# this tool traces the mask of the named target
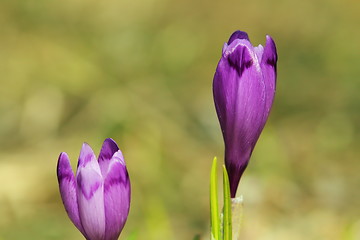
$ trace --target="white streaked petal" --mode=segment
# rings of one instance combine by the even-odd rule
[[[85,143],[82,148],[79,159],[77,174],[77,197],[79,210],[79,214],[83,228],[89,240],[103,240],[105,235],[105,222],[104,199],[104,186],[100,168],[95,156],[90,146]]]

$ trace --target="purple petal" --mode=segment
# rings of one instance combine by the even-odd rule
[[[113,156],[110,162],[109,168],[105,178],[104,185],[105,212],[106,230],[106,235],[105,240],[115,240],[119,238],[120,233],[123,228],[128,216],[130,205],[130,183],[128,174],[124,160],[123,155],[119,149]]]
[[[236,39],[244,39],[250,41],[247,33],[242,31],[238,31],[240,30],[236,31],[230,36],[230,37],[228,41],[228,45],[229,45]]]
[[[104,186],[100,168],[95,156],[91,148],[88,144],[84,143],[79,158],[79,162],[77,172],[77,195],[80,219],[84,230],[89,239],[93,240],[104,239],[105,233],[105,222],[104,199]]]
[[[79,215],[77,200],[76,191],[76,184],[74,174],[71,167],[69,158],[67,154],[64,152],[59,155],[57,170],[57,174],[59,186],[61,197],[67,213],[69,217],[74,224],[80,231],[85,237],[85,233],[82,227]]]
[[[229,45],[225,47],[222,58],[220,60],[214,78],[213,87],[214,101],[223,134],[225,145],[225,163],[228,171],[231,191],[231,196],[235,197],[237,187],[242,174],[246,168],[252,152],[266,121],[273,97],[273,89],[274,85],[268,79],[272,72],[268,69],[269,63],[264,67],[263,62],[269,55],[271,44],[267,44],[264,50],[261,46],[254,48],[248,40],[248,38],[241,38],[241,33],[233,33],[234,37],[230,37]],[[262,72],[265,67],[265,74]]]
[[[266,112],[264,117],[264,121],[266,121],[270,112],[271,108],[274,98],[276,87],[277,64],[277,60],[278,60],[276,47],[275,43],[271,37],[267,35],[266,38],[266,44],[264,50],[263,56],[261,62],[261,69],[263,73],[265,82],[266,94]]]
[[[116,143],[113,139],[109,138],[107,138],[104,142],[101,149],[98,160],[99,162],[100,168],[103,176],[105,176],[106,172],[107,172],[110,161],[114,154],[114,153],[118,151],[119,149]]]

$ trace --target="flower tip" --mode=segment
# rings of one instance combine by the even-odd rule
[[[275,42],[271,36],[270,35],[266,35],[266,46],[269,45],[270,45],[273,49],[274,47],[276,52],[276,47]]]
[[[126,164],[121,150],[117,150],[119,151],[115,152],[112,158],[113,159],[116,161],[120,162],[123,166],[126,166]]]
[[[105,139],[103,143],[103,147],[107,147],[111,149],[112,149],[113,152],[117,152],[115,151],[119,150],[119,148],[116,142],[111,138],[106,138],[108,139]]]
[[[270,35],[266,35],[266,44],[264,48],[264,52],[263,57],[265,62],[270,65],[274,67],[276,70],[277,59],[278,61],[277,50],[276,45],[274,41]]]
[[[103,161],[107,161],[111,159],[115,153],[119,150],[119,148],[117,144],[113,139],[109,138],[108,138],[104,140],[99,156],[98,161],[99,159],[99,162]]]
[[[78,166],[84,166],[89,162],[95,158],[95,155],[92,149],[88,143],[84,142],[81,149],[80,154],[78,161]]]
[[[70,162],[69,158],[66,152],[61,152],[58,158],[57,167],[58,170],[66,165]]]
[[[92,149],[90,145],[86,142],[83,142],[80,152],[81,155],[83,152],[87,152],[92,151]]]
[[[111,138],[107,138],[104,140],[104,144],[107,143],[108,144],[112,144],[117,145],[115,141]]]
[[[59,155],[58,161],[64,161],[62,160],[68,158],[68,156],[66,152],[61,152]]]
[[[57,167],[57,171],[58,181],[60,182],[62,178],[63,178],[69,175],[73,175],[73,172],[71,167],[70,160],[66,152],[61,152],[58,159]]]
[[[230,37],[228,41],[228,45],[230,45],[234,40],[239,39],[244,39],[250,41],[250,40],[247,33],[239,30],[238,30],[234,32]]]

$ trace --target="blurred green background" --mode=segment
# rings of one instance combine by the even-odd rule
[[[245,208],[243,227],[243,239],[279,240],[360,239],[360,153],[358,141],[360,133],[360,30],[360,2],[352,0],[288,0],[220,1],[120,0],[88,1],[74,0],[55,1],[35,0],[0,0],[0,240],[35,239],[59,239],[73,240],[83,238],[69,220],[61,203],[55,171],[57,158],[61,150],[68,153],[75,168],[82,142],[87,141],[97,154],[105,137],[115,138],[124,154],[132,182],[132,203],[129,218],[121,237],[125,239],[136,236],[139,240],[190,239],[199,232],[207,240],[209,229],[209,214],[208,191],[211,161],[215,155],[222,159],[223,153],[222,138],[212,100],[212,78],[224,43],[233,31],[239,29],[247,31],[254,45],[265,44],[265,34],[270,34],[276,41],[279,55],[277,95],[269,121],[256,147],[251,161],[237,191],[244,196]]]

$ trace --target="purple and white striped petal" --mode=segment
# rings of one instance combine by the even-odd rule
[[[61,197],[67,213],[69,217],[74,224],[80,231],[84,236],[85,234],[80,219],[79,215],[77,199],[76,192],[76,184],[74,174],[71,167],[70,162],[68,155],[64,152],[62,152],[59,157],[57,167],[57,174],[60,192]]]
[[[114,140],[110,138],[106,138],[104,142],[101,149],[98,160],[102,174],[102,176],[105,176],[108,170],[108,167],[110,163],[110,161],[115,153],[119,150],[118,146]]]
[[[120,150],[115,153],[111,159],[108,167],[108,171],[105,177],[104,184],[105,213],[106,231],[106,235],[105,240],[116,240],[119,236],[122,229],[123,228],[128,216],[130,205],[130,183],[128,174],[124,160],[123,156]]]
[[[104,197],[104,188],[103,179],[99,165],[94,153],[88,144],[84,143],[79,158],[77,173],[77,196],[80,219],[84,230],[89,239],[94,240],[103,240],[105,237],[105,220]]]

